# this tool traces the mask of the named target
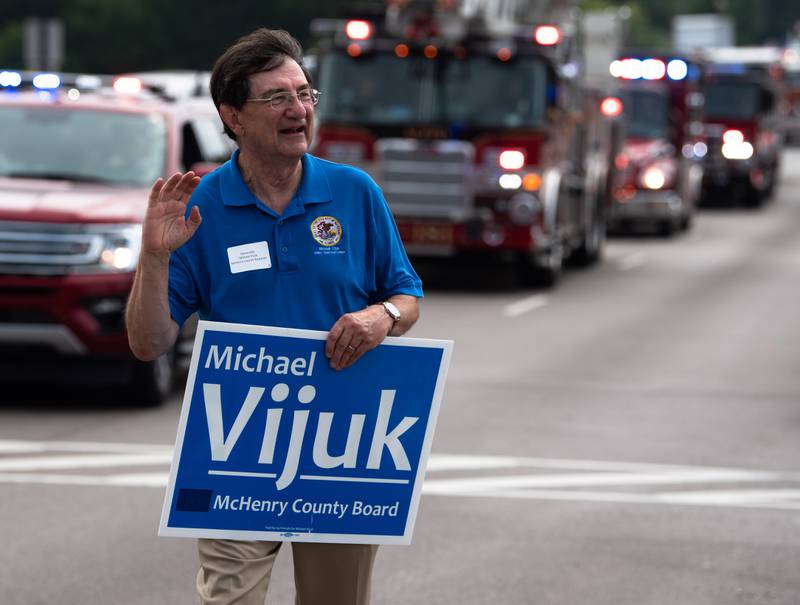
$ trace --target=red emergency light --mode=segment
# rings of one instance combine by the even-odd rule
[[[551,25],[544,25],[536,28],[534,35],[534,38],[537,43],[542,46],[552,46],[558,44],[561,38],[560,30],[556,27]]]
[[[615,97],[606,97],[601,103],[600,109],[603,115],[610,117],[617,117],[623,112],[623,104],[621,100]]]
[[[361,20],[351,20],[346,23],[345,32],[348,38],[352,40],[368,40],[372,35],[372,24],[367,21]]]

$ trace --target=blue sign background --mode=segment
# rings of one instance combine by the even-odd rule
[[[170,535],[345,542],[409,542],[424,470],[419,463],[426,463],[452,345],[450,341],[425,341],[403,338],[391,339],[366,354],[351,367],[338,372],[331,370],[324,353],[326,333],[201,322],[195,347],[160,533]],[[220,384],[223,436],[227,439],[251,387],[266,389],[225,461],[213,461],[203,384]],[[407,416],[419,419],[397,437],[410,463],[410,470],[397,469],[389,448],[382,445],[379,469],[367,468],[382,392],[394,391],[393,405],[386,431],[389,435]],[[311,456],[321,412],[334,413],[326,451],[331,457],[344,454],[353,414],[365,416],[354,468],[319,468]],[[282,475],[296,411],[309,411],[296,475],[289,485],[279,491],[274,476]],[[259,463],[268,409],[282,408],[272,465]],[[257,371],[234,370],[236,353],[251,355],[246,366],[253,370],[261,351],[273,357],[273,372]],[[214,344],[218,355],[231,346],[230,369],[215,368],[209,352]],[[292,368],[291,360],[305,359],[294,366],[297,374],[306,373],[314,352],[312,375],[276,374],[275,370]],[[288,358],[288,368],[275,365],[280,357]]]

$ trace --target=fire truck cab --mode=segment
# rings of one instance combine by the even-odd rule
[[[705,104],[705,134],[707,149],[703,185],[703,202],[758,206],[770,196],[777,182],[783,141],[784,118],[782,114],[780,53],[778,49],[737,47],[708,50],[708,63],[703,85]]]
[[[787,142],[796,145],[800,143],[800,41],[785,50],[783,56],[783,66],[784,98],[786,118],[785,129],[785,137]]]
[[[615,160],[619,173],[613,192],[609,216],[609,229],[620,231],[644,224],[656,227],[664,236],[690,226],[700,193],[702,174],[701,158],[707,153],[702,140],[702,96],[699,90],[700,68],[687,58],[675,56],[632,55],[616,60],[610,66],[611,74],[619,81],[619,93],[624,106],[623,118],[625,137],[624,148]]]
[[[605,234],[605,197],[611,153],[607,121],[602,119],[597,100],[588,96],[581,84],[574,3],[566,2],[389,2],[379,15],[354,15],[354,19],[317,21],[313,28],[320,41],[316,54],[317,86],[323,93],[318,109],[315,154],[363,168],[381,185],[408,251],[413,256],[452,256],[463,253],[491,254],[519,262],[526,275],[546,284],[555,282],[567,258],[588,264],[600,258]]]

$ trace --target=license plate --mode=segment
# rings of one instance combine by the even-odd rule
[[[398,226],[403,240],[409,244],[428,246],[438,246],[449,247],[453,245],[453,225],[446,223],[407,223]]]

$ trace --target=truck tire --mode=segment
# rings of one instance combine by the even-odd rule
[[[175,378],[175,355],[171,352],[151,361],[147,362],[135,361],[128,393],[132,403],[137,406],[144,407],[154,407],[162,404],[172,392]]]
[[[673,219],[664,219],[659,223],[658,228],[659,234],[663,237],[668,238],[672,237],[678,228],[678,226]]]
[[[765,192],[750,184],[748,184],[744,196],[744,205],[749,208],[757,208],[761,207],[766,199],[766,194]]]
[[[558,249],[550,252],[545,262],[539,261],[528,257],[524,257],[519,260],[519,272],[521,281],[523,285],[549,288],[555,286],[559,280],[563,270],[563,253]]]
[[[606,226],[604,218],[601,212],[596,209],[593,214],[591,224],[583,235],[583,240],[579,247],[575,250],[570,259],[574,265],[581,267],[587,267],[599,261],[602,255],[606,239]]]

